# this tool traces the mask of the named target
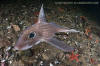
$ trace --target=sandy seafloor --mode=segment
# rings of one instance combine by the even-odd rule
[[[34,24],[37,20],[38,14],[41,6],[41,2],[40,1],[24,0],[26,1],[21,0],[15,1],[9,1],[5,0],[5,2],[1,2],[0,7],[0,65],[3,66],[100,66],[100,28],[97,22],[99,22],[92,13],[89,14],[89,11],[84,8],[86,7],[81,7],[78,5],[58,5],[51,2],[44,2],[44,9],[46,16],[48,22],[53,22],[61,26],[63,26],[76,29],[77,30],[81,31],[81,33],[68,33],[70,34],[64,33],[57,33],[55,37],[59,40],[63,41],[67,44],[77,49],[74,50],[74,54],[79,55],[78,57],[77,57],[79,61],[78,62],[75,60],[71,60],[70,56],[72,55],[72,52],[64,52],[44,42],[27,50],[23,51],[17,51],[13,50],[13,47],[16,43],[21,32],[26,28]]]

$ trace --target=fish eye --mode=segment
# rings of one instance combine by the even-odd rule
[[[33,38],[37,35],[35,34],[37,33],[33,32],[29,34],[29,38]]]

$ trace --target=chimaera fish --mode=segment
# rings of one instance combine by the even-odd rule
[[[54,39],[55,33],[60,32],[80,32],[74,29],[70,29],[66,27],[62,27],[57,25],[53,23],[47,23],[44,12],[43,7],[43,6],[42,4],[40,11],[37,23],[36,23],[33,25],[24,30],[20,36],[14,48],[17,50],[25,50],[32,47],[33,46],[40,44],[40,42],[45,42],[53,46],[54,46],[59,49],[63,50],[65,52],[73,51],[74,49],[71,47],[67,45],[62,41],[60,41],[55,38]]]

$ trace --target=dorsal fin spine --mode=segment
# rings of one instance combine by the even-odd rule
[[[42,22],[46,22],[45,13],[44,15],[43,3],[42,5],[39,13],[38,22],[38,23]]]

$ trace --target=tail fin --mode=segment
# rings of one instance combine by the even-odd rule
[[[39,15],[38,19],[38,23],[45,22],[46,22],[45,14],[44,13],[43,4],[42,4]]]

